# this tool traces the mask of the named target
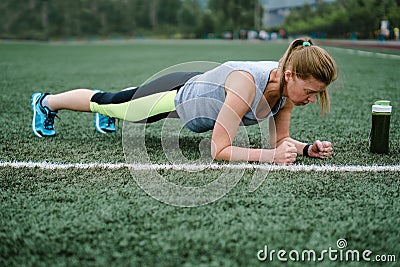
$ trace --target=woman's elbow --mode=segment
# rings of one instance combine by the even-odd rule
[[[224,148],[221,147],[217,145],[213,142],[211,142],[211,156],[213,160],[225,160],[225,158],[222,152],[223,152]]]

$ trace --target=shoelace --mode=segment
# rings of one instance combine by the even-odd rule
[[[115,124],[115,119],[110,117],[109,117],[107,121],[107,126],[109,126]]]
[[[105,116],[103,115],[101,119],[101,122],[102,124],[107,126],[107,127],[111,125],[115,124],[115,119],[111,117]]]
[[[54,121],[55,117],[60,118],[56,115],[58,114],[55,112],[48,111],[46,115],[47,115],[45,120],[44,123],[44,128],[48,130],[53,130],[54,128]]]

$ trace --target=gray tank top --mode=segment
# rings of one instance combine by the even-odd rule
[[[187,128],[195,132],[204,132],[213,129],[217,117],[225,100],[226,95],[225,90],[225,82],[228,75],[234,71],[245,71],[251,74],[254,79],[256,87],[256,94],[251,106],[251,109],[246,113],[242,119],[242,125],[251,125],[259,122],[276,114],[285,104],[287,98],[283,97],[274,107],[271,108],[271,112],[262,118],[258,118],[256,114],[256,110],[269,80],[270,73],[273,69],[278,68],[278,62],[272,61],[229,61],[209,71],[191,78],[179,90],[175,98],[175,105],[177,113]]]

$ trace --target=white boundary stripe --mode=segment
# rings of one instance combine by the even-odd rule
[[[6,162],[0,161],[0,167],[5,168],[36,168],[50,170],[77,169],[127,169],[140,171],[161,170],[193,171],[212,170],[256,170],[273,171],[308,172],[310,171],[325,172],[400,172],[400,165],[373,165],[369,166],[353,165],[338,166],[336,165],[293,165],[287,166],[268,164],[214,164],[165,164],[115,163],[60,163],[38,162]]]
[[[335,50],[341,51],[342,52],[346,52],[347,54],[363,56],[370,57],[374,57],[386,59],[395,59],[400,60],[400,55],[395,54],[383,53],[366,51],[348,48],[330,47],[330,49]]]

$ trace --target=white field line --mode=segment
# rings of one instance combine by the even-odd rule
[[[95,162],[91,163],[60,163],[38,162],[6,162],[0,161],[0,168],[35,168],[49,170],[78,169],[127,169],[139,171],[162,170],[191,171],[214,170],[257,170],[272,171],[309,172],[311,171],[324,172],[400,172],[400,165],[373,165],[369,166],[353,165],[346,165],[342,166],[332,165],[301,165],[303,164],[286,166],[270,164],[249,164],[245,163],[237,164],[218,164],[214,163],[208,164],[152,164],[130,163],[99,163]]]
[[[360,50],[347,48],[330,47],[330,49],[335,50],[336,50],[347,53],[347,54],[363,56],[368,57],[374,57],[386,59],[391,59],[400,60],[400,55],[385,53],[373,52]]]

